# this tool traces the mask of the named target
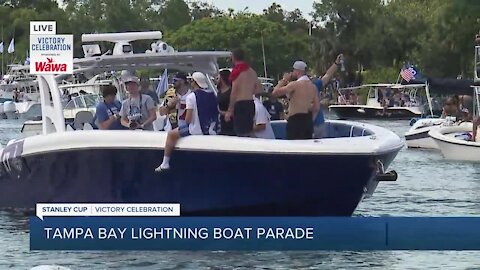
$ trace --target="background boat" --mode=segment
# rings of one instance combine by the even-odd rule
[[[424,88],[424,84],[413,85],[389,84],[368,84],[357,87],[343,88],[339,89],[339,100],[343,104],[330,105],[328,109],[340,119],[410,119],[414,117],[418,117],[422,115],[422,102],[417,94],[417,91]],[[357,104],[349,104],[349,98],[346,97],[345,92],[349,92],[358,97],[359,95],[358,91],[364,88],[368,89],[367,99],[365,105],[353,102]],[[390,99],[393,99],[395,93],[401,93],[399,100],[402,104],[396,105],[394,101],[389,104],[384,103],[386,98],[387,92],[391,93]]]

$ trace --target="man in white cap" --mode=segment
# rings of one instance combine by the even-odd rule
[[[186,124],[181,124],[175,129],[168,132],[164,153],[163,161],[160,166],[155,169],[156,173],[170,168],[169,160],[176,144],[180,138],[192,135],[215,135],[218,127],[218,115],[219,115],[216,96],[212,90],[208,89],[209,88],[206,76],[200,72],[196,72],[192,74],[192,88],[194,91],[187,96],[186,103]]]
[[[154,102],[150,96],[141,94],[139,88],[139,79],[134,76],[128,75],[122,80],[125,84],[126,88],[129,93],[129,98],[122,102],[122,106],[120,112],[121,120],[121,124],[126,127],[132,130],[138,129],[149,130],[153,131],[153,127],[152,123],[156,120],[156,114]]]
[[[287,96],[289,99],[289,104],[286,131],[287,139],[292,140],[299,140],[312,139],[313,133],[313,121],[320,108],[320,103],[316,88],[306,73],[307,66],[305,62],[301,61],[296,61],[293,66],[293,72],[284,74],[283,79],[278,82],[271,95],[275,97]]]

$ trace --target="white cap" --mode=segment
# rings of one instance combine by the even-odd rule
[[[296,61],[293,66],[294,69],[298,70],[305,71],[307,67],[307,64],[305,62],[301,61]]]
[[[206,76],[203,73],[199,72],[195,72],[192,74],[192,78],[200,87],[205,89],[208,88],[208,84]]]
[[[125,84],[129,82],[134,82],[138,84],[139,84],[139,79],[135,76],[128,75],[130,76],[125,76],[125,78],[123,78],[123,81]]]

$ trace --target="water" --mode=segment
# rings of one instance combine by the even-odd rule
[[[74,269],[289,269],[351,269],[355,268],[366,269],[480,269],[480,252],[434,252],[426,251],[352,252],[91,252],[29,251],[28,221],[22,214],[0,213],[0,269],[28,269],[35,266],[47,264],[61,265]],[[437,151],[412,150],[402,149],[389,169],[395,169],[400,176],[396,182],[380,183],[373,197],[363,200],[354,215],[371,216],[391,215],[396,216],[451,216],[480,215],[480,164],[444,161]],[[11,139],[20,137],[21,121],[10,121],[2,120],[0,126],[0,143],[5,144]],[[369,121],[369,123],[385,127],[402,136],[409,127],[407,121]]]

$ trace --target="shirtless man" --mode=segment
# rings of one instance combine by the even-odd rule
[[[245,54],[241,49],[237,49],[232,52],[232,60],[234,67],[230,76],[230,80],[232,84],[232,89],[230,99],[229,107],[225,115],[225,121],[228,122],[233,118],[234,130],[237,136],[244,137],[254,137],[253,127],[255,112],[255,105],[253,100],[253,96],[262,92],[263,88],[258,78],[257,74],[245,61]]]
[[[320,108],[320,103],[316,87],[306,74],[307,64],[301,61],[296,61],[293,66],[293,72],[285,74],[274,89],[272,95],[273,96],[278,97],[286,95],[289,99],[289,104],[287,124],[286,129],[287,139],[292,140],[312,139],[313,131],[313,121]]]

